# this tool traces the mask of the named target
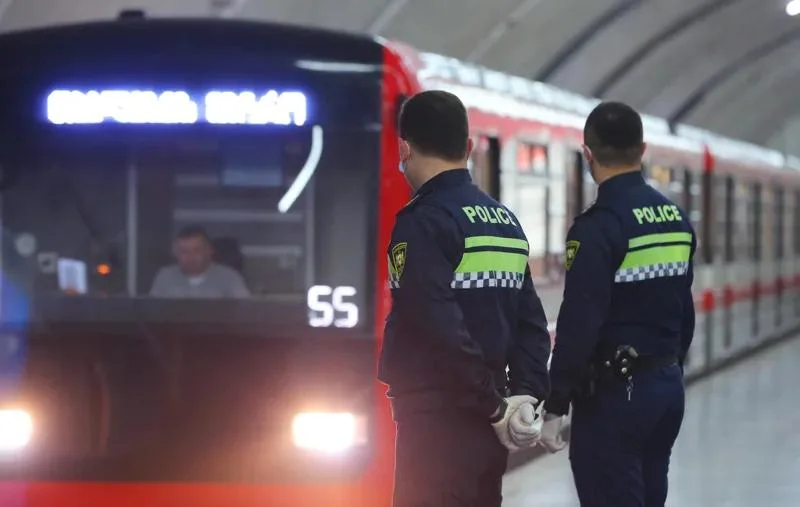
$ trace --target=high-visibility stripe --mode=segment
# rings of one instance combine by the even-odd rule
[[[528,261],[529,244],[526,240],[496,236],[474,236],[465,238],[465,250],[474,250],[464,252],[460,262],[454,271],[454,276],[450,286],[454,289],[506,288],[519,290],[522,286]],[[389,285],[391,289],[398,289],[400,285],[400,275],[389,258]]]
[[[524,274],[528,259],[527,254],[496,251],[480,251],[476,252],[464,252],[460,263],[454,273],[494,272],[492,271]]]
[[[529,246],[527,241],[520,239],[492,236],[474,236],[465,238],[465,249],[484,247],[491,247],[517,249],[521,250],[528,251]]]
[[[620,265],[619,269],[643,268],[644,267],[688,262],[690,257],[691,249],[690,245],[679,244],[679,245],[649,247],[643,249],[628,252]]]
[[[686,243],[691,244],[692,237],[690,233],[678,232],[676,233],[659,233],[646,235],[633,238],[629,240],[629,249],[632,249],[650,245],[670,243]]]

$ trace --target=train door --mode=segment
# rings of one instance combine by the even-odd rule
[[[564,273],[563,261],[568,212],[566,182],[568,174],[564,148],[560,145],[554,144],[549,145],[539,142],[517,141],[509,152],[509,162],[504,165],[503,186],[504,202],[516,215],[528,239],[530,247],[530,265],[531,273],[548,316],[552,318],[556,316],[561,296],[561,285]]]
[[[696,172],[689,168],[684,170],[683,196],[679,201],[695,233],[696,241],[696,250],[693,257],[694,273],[693,293],[702,297],[702,309],[707,310],[715,287],[726,275],[724,260],[730,249],[725,242],[729,235],[729,230],[725,227],[729,222],[732,186],[727,183],[727,176],[713,173],[711,162],[706,160],[702,172]],[[724,351],[727,347],[724,341],[730,338],[730,320],[722,316],[728,309],[718,311],[701,311],[696,314],[696,321],[694,345],[687,356],[687,371],[700,371],[714,362],[716,351]]]
[[[500,153],[501,145],[499,138],[491,136],[480,135],[476,141],[475,146],[468,162],[468,168],[470,172],[474,183],[485,192],[497,200],[501,200],[500,168],[501,152]]]
[[[702,225],[704,219],[712,219],[708,209],[703,209],[701,186],[697,181],[697,176],[685,167],[672,167],[654,162],[643,166],[643,175],[647,183],[673,202],[679,205],[694,228],[696,233],[698,248],[693,259],[694,265],[694,289],[704,288],[708,282],[704,272],[712,266],[706,262],[702,250],[703,246]],[[694,346],[690,349],[685,362],[685,366],[688,371],[695,371],[703,367],[711,356],[709,346],[712,334],[712,320],[703,314],[697,316]]]
[[[784,285],[783,281],[785,272],[783,264],[785,254],[784,250],[785,218],[785,194],[782,187],[775,185],[773,191],[773,216],[774,236],[773,234],[774,246],[773,257],[775,260],[772,280],[774,300],[774,330],[781,330],[785,317],[783,312],[784,300]]]
[[[779,272],[777,264],[779,259],[776,250],[778,246],[777,223],[775,214],[777,195],[774,186],[762,182],[761,187],[760,208],[761,216],[760,229],[761,252],[758,268],[758,289],[756,295],[758,299],[758,334],[752,338],[759,340],[774,333],[776,320],[775,309],[777,305],[777,294],[775,282]]]
[[[596,198],[597,192],[597,186],[594,181],[584,160],[583,154],[579,151],[572,151],[572,159],[571,168],[567,176],[568,187],[569,189],[567,198],[569,214],[568,219],[570,223],[593,203]]]
[[[761,183],[755,183],[751,189],[753,198],[753,257],[753,278],[751,286],[752,306],[751,316],[752,320],[751,334],[750,339],[754,339],[759,336],[760,328],[760,291],[761,285],[760,281],[763,273],[762,265],[763,261],[763,239],[762,228],[764,227],[763,218],[763,197],[762,190],[763,188]]]
[[[736,185],[733,177],[725,174],[724,181],[717,181],[724,184],[716,187],[722,189],[723,195],[716,198],[715,203],[722,213],[724,222],[723,227],[716,234],[723,233],[722,244],[722,274],[721,279],[726,281],[723,289],[722,322],[723,326],[722,335],[722,349],[727,350],[733,342],[734,319],[736,316],[733,311],[734,296],[730,286],[731,282],[729,278],[731,268],[738,259],[742,257],[743,252],[737,252],[735,238],[736,231],[734,227],[735,216],[734,209]]]
[[[795,283],[794,308],[794,319],[800,318],[800,288],[797,284],[797,274],[800,270],[800,191],[794,191],[794,206],[792,216],[793,239],[792,244],[792,256],[795,260],[793,262],[792,271],[796,275],[792,278]]]

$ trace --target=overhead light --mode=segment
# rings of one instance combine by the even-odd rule
[[[800,12],[800,0],[793,0],[788,2],[786,6],[786,11],[787,15],[792,16],[797,16]]]

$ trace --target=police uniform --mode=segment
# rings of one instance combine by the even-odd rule
[[[599,186],[596,202],[575,221],[568,234],[566,246],[566,274],[564,296],[557,323],[556,342],[551,365],[552,392],[544,407],[548,413],[566,414],[571,400],[573,405],[570,456],[576,487],[582,507],[663,507],[667,494],[667,476],[670,454],[682,422],[684,407],[682,364],[691,342],[694,328],[694,308],[691,290],[693,278],[692,258],[697,242],[685,212],[645,182],[640,171],[613,176]]]
[[[546,364],[551,346],[543,307],[535,293],[528,267],[528,243],[515,215],[477,188],[465,168],[442,172],[423,185],[411,201],[398,215],[388,250],[392,307],[386,325],[378,378],[387,385],[397,429],[394,507],[500,506],[501,484],[508,454],[488,421],[508,393],[532,396],[542,401],[550,391]]]

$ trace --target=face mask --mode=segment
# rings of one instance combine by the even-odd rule
[[[401,174],[405,174],[406,170],[406,165],[404,161],[400,160],[398,165],[398,169]]]

